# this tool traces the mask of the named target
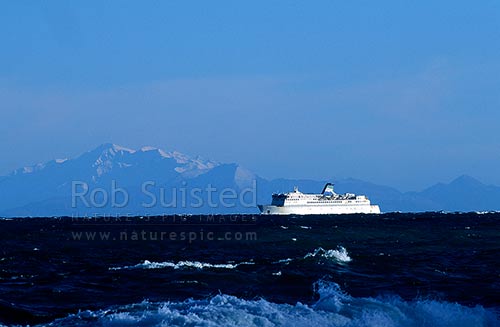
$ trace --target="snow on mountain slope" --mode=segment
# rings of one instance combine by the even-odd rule
[[[138,150],[130,149],[119,145],[106,143],[73,159],[59,159],[15,170],[10,174],[0,179],[0,209],[12,208],[53,197],[64,196],[71,194],[72,181],[80,181],[90,185],[103,186],[109,186],[114,179],[122,186],[139,185],[146,181],[153,181],[157,183],[167,183],[171,180],[189,178],[193,178],[209,171],[220,164],[216,162],[203,159],[199,157],[193,158],[176,151],[169,152],[153,147],[144,147]]]
[[[109,193],[114,182],[119,188],[126,189],[130,196],[130,202],[121,212],[143,214],[146,210],[142,205],[143,201],[149,202],[149,198],[140,187],[147,183],[153,183],[149,189],[159,198],[173,198],[175,193],[182,189],[188,194],[195,188],[203,190],[209,186],[217,188],[214,197],[219,196],[225,190],[234,190],[238,192],[255,187],[256,203],[268,203],[273,192],[288,192],[298,185],[303,192],[315,193],[320,192],[326,181],[299,180],[289,179],[266,180],[236,164],[223,164],[197,157],[191,157],[176,151],[169,152],[153,147],[147,146],[136,150],[110,143],[104,144],[73,159],[59,159],[18,169],[6,176],[0,176],[0,215],[8,216],[25,215],[58,215],[80,213],[79,209],[72,206],[72,194],[75,181],[89,185],[87,190],[103,189]],[[353,179],[334,180],[337,192],[350,192],[366,195],[385,212],[398,211],[476,211],[499,210],[500,187],[484,184],[468,176],[462,176],[447,184],[440,183],[420,192],[401,192],[392,188]],[[169,209],[168,213],[232,213],[236,212],[257,213],[255,206],[215,207],[207,206],[208,200],[207,194],[202,194],[204,206]],[[149,208],[152,213],[163,213],[163,208]],[[96,208],[107,213],[107,208]]]

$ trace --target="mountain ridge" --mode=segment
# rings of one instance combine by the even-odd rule
[[[217,196],[225,190],[233,190],[240,192],[251,187],[256,187],[256,202],[261,203],[269,203],[271,193],[290,191],[295,186],[308,193],[318,193],[326,181],[318,181],[305,179],[265,179],[236,163],[222,163],[197,157],[192,157],[177,151],[168,152],[155,147],[144,146],[136,150],[111,143],[105,143],[74,158],[66,159],[57,159],[17,169],[5,176],[0,176],[0,216],[70,215],[81,212],[81,208],[68,208],[75,181],[80,182],[93,190],[99,188],[111,193],[113,181],[123,188],[130,189],[134,199],[125,209],[121,208],[116,213],[123,213],[128,210],[134,214],[153,213],[258,213],[255,207],[243,207],[237,204],[229,208],[214,208],[204,205],[198,208],[191,207],[163,208],[152,208],[144,209],[140,203],[148,198],[140,190],[139,186],[146,181],[152,181],[158,188],[162,186],[171,197],[175,196],[173,190],[203,188],[210,184],[218,188]],[[374,204],[379,204],[383,212],[396,211],[484,211],[500,209],[500,187],[493,185],[487,185],[468,175],[462,175],[447,183],[437,183],[419,192],[403,192],[391,187],[368,182],[353,178],[346,178],[335,181],[337,193],[347,192],[367,195]],[[95,211],[105,212],[115,208],[105,206]]]

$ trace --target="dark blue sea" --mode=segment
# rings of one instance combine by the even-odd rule
[[[443,213],[395,214],[375,215],[305,216],[258,216],[246,215],[204,216],[19,218],[0,220],[0,325],[11,326],[333,326],[500,326],[500,213]]]

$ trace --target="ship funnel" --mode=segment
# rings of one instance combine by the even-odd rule
[[[331,196],[335,194],[334,189],[334,185],[331,183],[327,183],[324,187],[322,193],[322,195],[329,196]]]

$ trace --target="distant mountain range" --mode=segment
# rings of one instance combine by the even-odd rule
[[[0,217],[32,216],[137,215],[191,213],[258,213],[256,203],[269,203],[272,192],[287,192],[297,185],[302,192],[319,193],[326,181],[282,179],[267,180],[236,164],[223,164],[198,157],[194,158],[178,152],[168,152],[151,147],[134,150],[113,144],[104,144],[73,159],[60,159],[15,170],[9,175],[0,177]],[[469,176],[460,176],[448,184],[439,183],[419,192],[401,192],[393,188],[353,179],[335,180],[335,188],[338,193],[346,192],[366,195],[385,212],[400,211],[481,211],[500,210],[500,187],[484,184]]]

